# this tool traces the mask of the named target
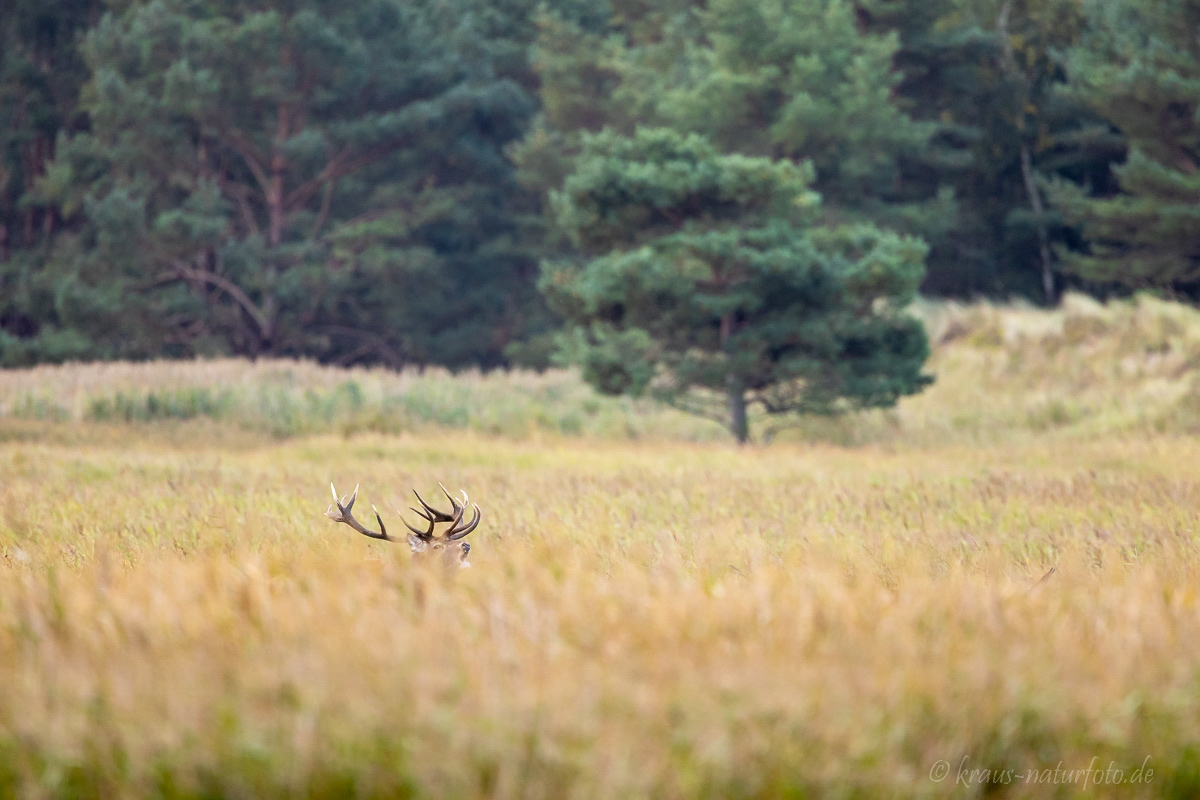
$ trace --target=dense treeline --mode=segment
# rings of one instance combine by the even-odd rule
[[[1064,288],[1154,287],[1190,296],[1200,267],[1200,122],[1200,0],[553,0],[7,0],[0,9],[0,363],[217,354],[308,356],[335,363],[482,365],[546,364],[563,318],[577,327],[560,345],[599,352],[579,336],[616,285],[566,281],[570,264],[615,264],[608,254],[580,244],[594,222],[577,217],[589,203],[563,192],[566,184],[624,190],[580,175],[600,163],[595,136],[699,136],[710,169],[738,172],[727,158],[758,159],[772,175],[789,163],[808,171],[804,214],[754,218],[773,244],[737,243],[758,253],[806,250],[811,264],[829,264],[830,236],[841,237],[842,271],[867,263],[886,236],[889,276],[858,300],[904,300],[924,267],[923,292],[953,296],[1024,296],[1052,303]],[[749,226],[725,207],[702,208],[670,180],[645,199],[610,206],[630,231],[605,234],[612,247],[642,248],[646,207],[679,214],[659,235],[718,235],[713,221]],[[892,397],[920,386],[921,345],[911,343],[903,381],[871,371],[874,397]],[[788,239],[779,225],[843,232]],[[824,367],[811,360],[792,373],[814,375]],[[828,351],[846,357],[845,341]]]

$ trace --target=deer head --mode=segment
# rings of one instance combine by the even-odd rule
[[[451,512],[447,513],[431,507],[414,491],[421,508],[410,509],[429,523],[425,531],[414,527],[402,520],[411,533],[407,534],[407,540],[414,555],[419,556],[434,553],[440,554],[449,566],[455,564],[463,568],[471,566],[467,560],[471,545],[460,541],[477,527],[481,518],[481,512],[477,505],[472,504],[464,490],[461,502],[449,494],[445,486],[439,485],[451,504]],[[334,502],[325,513],[332,520],[346,524],[356,531],[371,538],[394,542],[396,538],[388,534],[377,509],[372,505],[379,528],[378,532],[366,528],[353,517],[351,511],[357,497],[358,485],[351,494],[339,499],[335,487],[330,483]],[[435,535],[435,525],[449,522],[449,526],[441,534]],[[464,521],[465,511],[472,507],[474,514],[469,522]]]

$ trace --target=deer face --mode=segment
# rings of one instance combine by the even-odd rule
[[[471,566],[467,560],[471,547],[469,543],[459,541],[477,528],[481,518],[481,510],[469,501],[468,496],[463,491],[461,503],[441,487],[451,505],[451,513],[439,511],[428,504],[414,491],[421,508],[410,509],[428,523],[427,529],[422,530],[404,522],[409,531],[407,540],[414,556],[423,558],[440,557],[446,566],[464,568]],[[331,483],[334,501],[325,514],[335,521],[344,523],[365,536],[388,541],[396,541],[395,537],[389,536],[377,510],[373,507],[380,530],[376,532],[366,528],[356,521],[350,512],[357,497],[358,486],[352,494],[339,500],[335,489]],[[449,523],[448,527],[439,534],[435,534],[436,524]],[[472,507],[474,514],[469,522],[464,521],[465,512]]]
[[[446,567],[470,568],[470,564],[467,559],[471,548],[471,544],[464,542],[444,542],[436,539],[428,541],[410,533],[407,538],[414,557],[421,558],[440,558]]]

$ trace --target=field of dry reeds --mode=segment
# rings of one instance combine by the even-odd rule
[[[595,397],[571,374],[450,375],[337,370],[286,362],[69,366],[0,373],[0,798],[352,798],[1197,797],[1200,793],[1200,448],[1200,313],[1147,298],[1104,306],[1070,297],[1060,310],[941,305],[922,308],[935,342],[936,385],[892,411],[795,425],[766,444],[737,449],[716,428],[643,403]],[[362,482],[358,511],[376,503],[391,529],[414,489],[465,488],[484,510],[468,569],[451,573],[411,562],[406,548],[371,541],[324,517],[331,479],[343,492]]]

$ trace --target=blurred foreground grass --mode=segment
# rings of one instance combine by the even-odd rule
[[[363,394],[359,414],[421,381],[458,382],[463,407],[544,405],[548,420],[589,399],[569,375],[450,378],[338,372],[300,364],[73,367],[0,374],[6,417],[0,418],[0,797],[324,798],[1196,797],[1200,787],[1200,444],[1189,437],[1193,323],[1182,309],[1146,301],[1049,313],[979,306],[929,308],[940,384],[894,413],[798,429],[766,449],[687,441],[699,429],[651,407],[598,410],[623,424],[578,438],[541,423],[494,431],[468,418],[458,431],[414,418],[376,430],[343,410],[291,430],[258,430],[248,399],[271,370],[293,370],[291,393],[334,396],[349,379]],[[369,541],[323,517],[330,479],[377,505],[392,524],[409,488],[464,487],[485,509],[484,525],[471,536],[473,568],[450,576],[412,564],[403,549]],[[108,397],[141,398],[194,387],[234,391],[225,412],[146,424],[94,411]],[[40,397],[64,410],[45,419],[12,414],[16,397]],[[559,403],[537,399],[541,380],[570,386]],[[1057,401],[1068,411],[1033,417],[1029,411]]]

